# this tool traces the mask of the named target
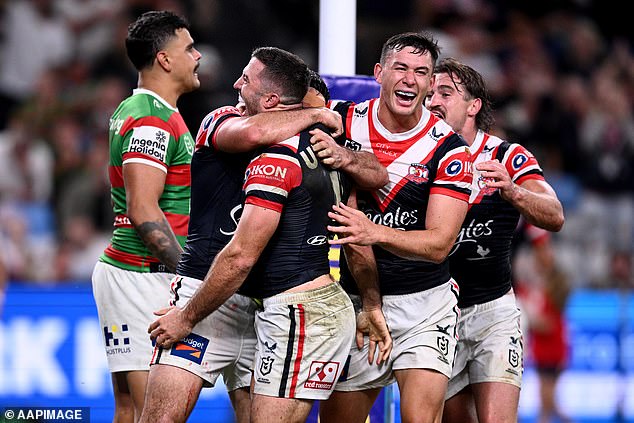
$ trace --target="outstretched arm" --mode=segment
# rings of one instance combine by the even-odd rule
[[[239,117],[228,119],[218,128],[215,140],[218,148],[222,151],[233,153],[249,151],[264,146],[270,145],[287,139],[297,134],[301,131],[316,123],[322,123],[332,131],[333,136],[338,136],[343,133],[341,117],[338,113],[326,108],[310,108],[306,109],[300,109],[265,112],[250,116]]]
[[[194,325],[210,314],[223,304],[241,285],[275,231],[279,222],[280,213],[272,210],[253,205],[247,204],[244,210],[234,237],[217,256],[203,282],[194,295],[184,308],[172,308],[164,315],[151,324],[148,330],[151,338],[156,340],[157,346],[168,347],[191,332]],[[162,310],[156,313],[160,315],[168,310]]]
[[[557,232],[563,227],[564,221],[563,208],[553,188],[545,181],[533,179],[529,179],[518,185],[513,182],[505,167],[496,159],[478,164],[476,168],[482,172],[482,176],[492,180],[487,183],[488,187],[498,188],[503,199],[507,201],[517,209],[531,224],[547,230]]]

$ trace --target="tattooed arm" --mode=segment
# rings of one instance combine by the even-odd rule
[[[127,205],[127,215],[138,234],[150,252],[166,266],[168,271],[174,273],[182,251],[181,247],[163,212],[159,206],[159,200],[164,188],[166,175],[162,170],[144,164],[134,163],[128,163],[123,166],[123,174]]]

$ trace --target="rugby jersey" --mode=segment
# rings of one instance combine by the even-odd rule
[[[395,134],[388,131],[378,120],[378,98],[356,104],[351,102],[331,101],[329,107],[340,113],[345,127],[346,145],[352,149],[372,152],[387,169],[390,181],[379,190],[371,192],[358,191],[358,207],[375,223],[405,231],[424,230],[428,202],[431,194],[439,194],[453,197],[468,202],[472,175],[471,155],[466,142],[445,122],[437,118],[424,108],[417,126],[406,132]],[[376,245],[373,249],[377,263],[381,293],[385,295],[399,295],[423,291],[445,283],[450,279],[448,261],[437,264],[422,260],[412,260],[400,257]],[[343,257],[341,263],[341,280],[344,287],[350,294],[359,292]]]
[[[535,157],[520,144],[510,143],[479,130],[470,148],[474,161],[472,191],[469,202],[470,207],[449,258],[451,273],[460,287],[459,306],[462,308],[491,301],[504,295],[511,287],[511,243],[521,214],[508,202],[503,199],[497,189],[487,188],[480,172],[475,167],[479,163],[490,160],[497,159],[504,165],[514,183],[520,185],[528,179],[544,180],[543,173]]]
[[[111,187],[111,196],[115,217],[114,230],[110,245],[106,248],[99,260],[124,269],[142,272],[150,272],[150,265],[160,262],[146,247],[131,224],[127,215],[126,196],[122,172],[122,165],[128,163],[142,163],[159,169],[166,173],[165,187],[158,202],[181,245],[185,242],[189,217],[190,179],[190,163],[194,148],[194,141],[179,112],[154,92],[144,89],[134,89],[133,95],[124,100],[115,111],[110,119],[109,134],[110,159],[108,168]]]

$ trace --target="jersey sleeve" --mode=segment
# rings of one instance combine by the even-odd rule
[[[502,162],[514,183],[521,184],[525,181],[531,179],[544,180],[543,172],[534,156],[525,148],[519,144],[512,143],[503,157]]]
[[[171,125],[158,117],[154,116],[147,116],[137,119],[129,118],[121,128],[120,133],[123,137],[122,152],[122,164],[135,163],[141,163],[155,167],[167,173],[167,163],[168,148],[170,143],[175,143],[179,135]]]
[[[248,165],[245,175],[245,180],[243,188],[245,195],[245,204],[251,204],[277,211],[281,213],[292,189],[300,185],[302,180],[302,169],[293,149],[281,143],[268,148]]]
[[[222,125],[225,122],[229,119],[242,116],[236,107],[230,106],[226,106],[214,110],[205,116],[205,117],[201,122],[196,138],[196,149],[203,147],[212,147],[217,150],[216,139],[216,135],[218,130]]]
[[[431,189],[431,194],[440,194],[449,196],[463,200],[468,202],[471,191],[471,184],[473,176],[473,165],[470,151],[465,142],[458,136],[454,134],[446,139],[439,151],[442,156],[439,161],[435,179]]]
[[[344,132],[341,136],[336,139],[337,143],[346,147],[354,151],[359,151],[354,146],[355,143],[350,143],[351,133],[352,115],[355,108],[355,103],[350,101],[334,100],[330,100],[327,105],[331,109],[335,111],[341,115]]]

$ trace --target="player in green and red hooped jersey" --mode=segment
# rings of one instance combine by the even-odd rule
[[[138,86],[130,97],[122,102],[112,116],[109,130],[110,152],[109,173],[113,207],[116,216],[113,237],[96,267],[105,266],[113,271],[107,274],[118,274],[146,284],[154,272],[167,279],[165,291],[169,292],[169,280],[177,265],[186,236],[188,222],[190,189],[190,162],[194,147],[194,141],[177,108],[177,101],[182,94],[195,90],[201,85],[197,73],[201,55],[194,47],[187,23],[183,18],[167,11],[154,11],[145,13],[129,26],[126,41],[127,55],[138,71]],[[118,330],[128,331],[131,315],[124,315],[123,329],[103,324],[115,398],[115,421],[131,422],[138,419],[143,406],[150,354],[147,358],[147,368],[126,367],[124,354],[130,349],[108,350],[109,337],[116,336]],[[116,287],[120,284],[94,272],[93,277],[93,290],[101,295],[105,288],[115,298],[130,298],[131,293]],[[109,321],[108,313],[117,306],[107,301],[96,301],[101,320]],[[126,332],[126,336],[120,344],[134,348],[133,332]],[[151,283],[147,294],[134,297],[154,297]],[[109,359],[117,354],[116,363],[113,367]],[[132,298],[141,305],[147,298]],[[151,352],[151,345],[145,333],[143,342],[147,341]],[[148,319],[152,319],[152,308],[149,308]],[[145,345],[138,349],[144,352]]]

